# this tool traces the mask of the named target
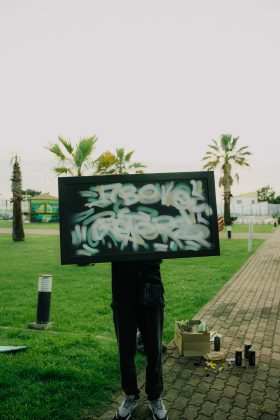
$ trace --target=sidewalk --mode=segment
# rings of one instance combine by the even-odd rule
[[[25,235],[59,235],[59,229],[35,229],[29,228],[29,229],[24,226],[24,229]],[[0,235],[1,233],[6,234],[10,234],[12,233],[12,229],[10,228],[0,228]]]
[[[236,347],[244,348],[244,342],[250,340],[256,350],[256,366],[248,368],[225,364],[225,369],[220,372],[216,369],[205,371],[203,366],[194,359],[179,357],[176,349],[172,343],[169,347],[168,354],[164,356],[164,375],[165,391],[163,398],[169,412],[169,420],[192,419],[201,420],[242,420],[265,420],[280,419],[280,232],[279,228],[257,251],[212,300],[202,308],[195,317],[205,320],[211,330],[222,334],[221,349],[228,353],[228,357],[234,357]],[[144,374],[142,373],[139,383],[141,387],[141,399],[132,416],[131,420],[145,420],[152,419],[148,408],[144,390]],[[112,401],[112,409],[97,417],[86,417],[93,419],[112,420],[116,409],[124,397],[120,394],[116,401]]]

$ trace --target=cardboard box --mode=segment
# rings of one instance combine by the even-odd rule
[[[198,331],[199,320],[192,320],[182,324],[181,322],[175,321],[175,343],[178,349],[180,355],[187,357],[193,357],[202,356],[206,353],[210,353],[210,334],[208,331],[202,332]]]

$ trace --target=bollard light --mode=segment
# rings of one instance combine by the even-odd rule
[[[52,275],[48,274],[44,274],[39,276],[38,287],[38,299],[37,310],[36,323],[39,324],[45,324],[49,322],[50,312],[51,295],[52,287]]]
[[[46,330],[52,327],[54,324],[53,322],[49,322],[50,312],[51,295],[52,289],[52,281],[53,277],[49,274],[43,274],[39,276],[38,287],[38,299],[37,306],[36,321],[28,324],[28,328],[33,329],[42,330]]]
[[[227,225],[227,235],[228,239],[232,239],[231,238],[232,227],[229,225]]]

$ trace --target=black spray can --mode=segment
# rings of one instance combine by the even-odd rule
[[[252,346],[249,350],[249,366],[255,366],[255,362],[256,352],[254,348]]]
[[[220,337],[216,336],[215,335],[214,342],[214,351],[220,351]]]
[[[247,342],[245,342],[244,347],[244,356],[247,361],[249,358],[249,350],[251,347],[251,343]]]
[[[241,348],[237,348],[235,352],[235,365],[238,366],[242,366],[242,352]]]

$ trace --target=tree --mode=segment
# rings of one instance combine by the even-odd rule
[[[108,174],[127,174],[130,172],[135,170],[136,173],[143,173],[142,168],[146,167],[145,165],[139,162],[131,162],[132,157],[135,151],[126,152],[124,148],[117,148],[115,154],[108,151],[105,152],[96,160],[97,168],[96,172],[101,175]]]
[[[43,192],[39,191],[38,191],[31,189],[25,189],[27,190],[22,190],[21,193],[23,196],[35,197],[33,196],[39,195]]]
[[[108,174],[112,173],[113,167],[116,163],[117,159],[115,155],[109,151],[104,151],[106,152],[102,153],[96,161],[96,167],[97,165],[96,172],[97,174],[101,175]]]
[[[92,169],[94,162],[92,155],[95,149],[95,145],[97,138],[94,134],[94,136],[86,138],[81,139],[77,144],[73,145],[70,141],[65,139],[61,136],[58,137],[58,143],[51,143],[47,148],[50,152],[54,154],[59,161],[59,166],[55,167],[54,170],[57,175],[65,174],[81,176],[88,170]]]
[[[257,198],[259,202],[263,202],[274,203],[275,201],[275,191],[268,185],[257,190]]]
[[[202,160],[207,162],[204,165],[204,169],[209,170],[213,170],[219,167],[221,171],[221,176],[219,180],[219,186],[223,188],[224,198],[224,215],[225,225],[231,225],[230,206],[230,201],[232,196],[231,189],[234,181],[232,171],[234,166],[249,166],[249,164],[246,160],[246,157],[251,154],[248,150],[248,146],[244,146],[238,149],[236,147],[239,137],[234,137],[230,134],[222,134],[220,137],[220,145],[216,140],[212,139],[212,144],[207,145],[209,148]],[[238,182],[240,177],[235,172],[234,176]]]
[[[17,156],[15,156],[12,161],[13,163],[13,168],[11,180],[12,184],[12,193],[13,213],[12,235],[13,241],[23,241],[25,237],[23,226],[21,205],[22,197],[21,193],[22,189],[22,178],[21,171]]]

